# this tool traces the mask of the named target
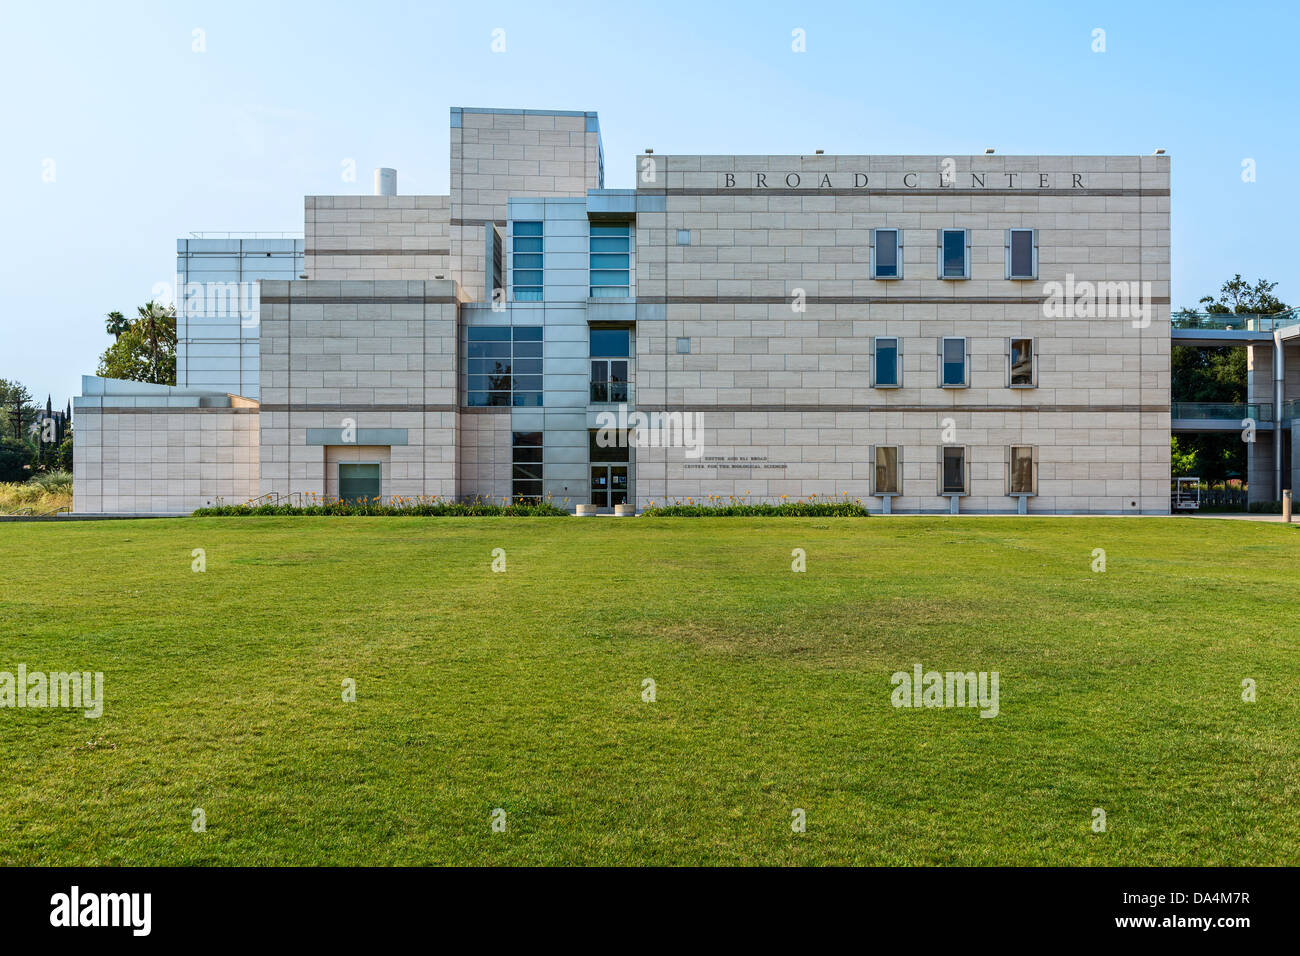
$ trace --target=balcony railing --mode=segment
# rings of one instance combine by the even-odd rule
[[[1293,309],[1270,315],[1239,313],[1220,314],[1216,313],[1188,312],[1175,312],[1170,316],[1173,329],[1185,329],[1219,331],[1223,330],[1261,332],[1270,333],[1278,329],[1300,324],[1300,310]]]
[[[590,404],[634,404],[632,384],[628,382],[594,381],[590,383]]]
[[[1177,420],[1228,420],[1239,422],[1248,418],[1258,422],[1273,421],[1273,405],[1269,403],[1210,403],[1176,402],[1171,405],[1171,418]]]

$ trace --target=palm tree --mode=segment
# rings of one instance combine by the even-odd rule
[[[115,336],[115,341],[120,340],[121,334],[128,329],[130,324],[120,311],[112,311],[106,315],[106,331]]]
[[[175,313],[174,306],[163,306],[151,300],[144,305],[137,308],[139,316],[135,324],[140,326],[144,339],[148,343],[149,357],[150,381],[159,382],[159,341],[165,334],[165,323],[170,319],[174,319]]]

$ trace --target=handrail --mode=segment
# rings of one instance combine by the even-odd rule
[[[284,493],[271,492],[247,501],[245,506],[254,506],[261,502],[266,502],[273,505],[277,505],[283,502],[288,501],[298,506],[302,505],[304,492],[299,491]]]
[[[300,232],[272,231],[190,231],[190,237],[201,239],[266,239],[277,238],[299,239],[304,238],[304,234]]]
[[[1270,332],[1300,323],[1300,309],[1289,309],[1281,312],[1270,314],[1244,313],[1218,313],[1183,311],[1171,312],[1171,326],[1175,329],[1191,329],[1266,332]]]
[[[1237,421],[1248,418],[1268,422],[1273,421],[1273,405],[1269,403],[1197,402],[1173,402],[1171,406],[1171,419],[1194,420],[1224,419]]]

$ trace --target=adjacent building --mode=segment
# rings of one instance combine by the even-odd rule
[[[846,496],[892,512],[1168,513],[1170,460],[1169,159],[1157,156],[721,156],[645,154],[635,157],[635,189],[605,189],[600,127],[595,113],[455,108],[451,114],[450,196],[400,196],[387,173],[378,195],[307,196],[302,244],[280,249],[287,275],[260,275],[256,322],[210,335],[187,321],[185,370],[172,390],[90,379],[77,402],[76,511],[179,513],[212,502],[292,495],[474,498],[551,497],[571,508],[733,496],[753,501]],[[261,249],[241,245],[235,258],[242,270]],[[196,275],[199,250],[185,250],[186,277]]]

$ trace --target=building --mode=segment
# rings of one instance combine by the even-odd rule
[[[257,283],[263,280],[294,280],[303,272],[303,239],[270,233],[193,233],[191,237],[177,240],[176,273],[177,345],[177,386],[226,392],[257,400],[259,392],[258,329],[259,325]]]
[[[1281,491],[1294,488],[1294,479],[1300,476],[1300,445],[1292,440],[1300,421],[1300,398],[1287,396],[1300,396],[1300,308],[1273,315],[1210,314],[1179,312],[1172,316],[1172,344],[1195,347],[1240,347],[1246,349],[1247,375],[1247,403],[1237,404],[1175,402],[1171,410],[1171,428],[1174,433],[1214,432],[1239,434],[1245,443],[1249,502],[1277,502]]]
[[[240,328],[240,368],[195,362],[202,343],[189,327],[187,376],[172,390],[89,379],[77,407],[76,511],[179,513],[212,502],[309,493],[326,496],[552,497],[572,508],[734,496],[753,501],[847,496],[891,512],[1168,513],[1170,456],[1169,161],[1167,156],[716,156],[643,154],[635,158],[636,189],[605,189],[600,129],[595,113],[455,108],[451,113],[450,196],[397,196],[390,174],[377,195],[307,196],[301,279],[261,277],[255,341]]]

